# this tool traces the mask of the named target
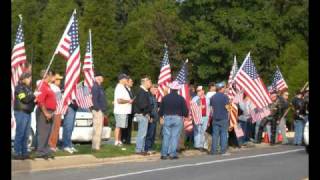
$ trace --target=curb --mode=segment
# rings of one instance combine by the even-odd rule
[[[55,157],[55,159],[51,159],[47,160],[37,158],[33,160],[23,160],[25,161],[17,160],[12,160],[12,173],[19,173],[30,172],[50,170],[55,170],[69,168],[77,168],[94,166],[106,164],[115,164],[129,162],[137,162],[154,161],[160,159],[160,153],[156,153],[151,155],[146,156],[136,155],[123,156],[119,157],[101,158],[97,158],[92,155],[79,155],[67,156]],[[206,153],[203,153],[196,150],[188,150],[181,153],[180,157],[188,157],[202,155],[206,155]]]
[[[30,172],[50,170],[54,170],[70,168],[78,168],[94,166],[108,164],[114,164],[130,162],[138,162],[155,161],[160,159],[160,153],[158,152],[151,155],[146,156],[136,155],[132,155],[116,157],[102,158],[97,158],[94,156],[89,154],[81,155],[65,156],[55,157],[55,159],[51,159],[47,160],[37,158],[33,160],[23,160],[25,161],[17,160],[12,160],[11,170],[13,174],[17,173]],[[259,148],[257,149],[269,147],[271,146],[268,144],[263,143],[259,144],[255,144],[248,147],[244,147],[240,149],[231,147],[229,147],[229,152],[233,153],[234,152],[244,151],[249,150],[255,148]],[[207,152],[201,152],[197,150],[186,150],[179,155],[182,157],[190,157],[194,156],[207,155]]]

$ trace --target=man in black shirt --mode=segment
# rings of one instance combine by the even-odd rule
[[[145,141],[147,132],[148,124],[152,110],[152,106],[149,99],[149,90],[152,84],[150,78],[145,76],[145,77],[141,79],[141,85],[139,89],[136,97],[134,101],[134,106],[133,104],[135,116],[138,122],[138,131],[136,139],[136,154],[144,155],[148,155],[145,151]]]
[[[31,74],[29,73],[23,73],[20,78],[19,84],[15,87],[14,115],[16,122],[16,131],[14,145],[15,154],[14,159],[29,159],[30,157],[29,153],[28,152],[28,140],[30,132],[31,126],[31,113],[33,112],[35,104],[34,99],[35,101],[35,97],[30,86],[31,82]]]
[[[293,98],[292,103],[292,104],[294,108],[294,129],[295,133],[293,145],[301,145],[302,143],[303,136],[303,132],[305,124],[306,111],[305,104],[303,98],[303,93],[299,91],[296,96],[296,97]]]
[[[170,159],[176,159],[178,158],[176,150],[177,148],[181,130],[183,126],[183,117],[188,117],[188,110],[185,99],[176,92],[182,87],[177,81],[173,81],[169,86],[171,90],[170,94],[166,95],[162,100],[162,102],[160,106],[159,115],[162,118],[164,118],[164,123],[162,131],[163,131],[163,137],[161,153],[161,159],[167,159],[168,154],[170,157]]]

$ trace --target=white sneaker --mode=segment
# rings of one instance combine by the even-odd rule
[[[78,150],[73,147],[71,147],[71,150],[74,152],[78,152]]]
[[[230,156],[231,154],[227,152],[223,154],[221,155],[223,156]]]
[[[66,148],[63,149],[63,150],[71,154],[73,154],[74,153],[72,149],[68,147]]]
[[[53,152],[57,152],[57,148],[51,148],[49,149]]]

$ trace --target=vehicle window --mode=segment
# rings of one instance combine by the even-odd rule
[[[78,110],[76,111],[81,112],[90,112],[90,110],[85,108],[78,108]]]

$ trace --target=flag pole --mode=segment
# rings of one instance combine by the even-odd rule
[[[60,41],[64,40],[61,38],[55,51],[52,56],[49,64],[45,72],[45,73],[42,78],[40,84],[37,88],[37,91],[40,89],[43,83],[44,76],[45,78],[51,66],[53,61],[56,54],[58,54],[58,51],[57,51],[59,47],[58,47],[60,43]],[[72,14],[72,15],[76,13],[76,9],[75,8]],[[63,38],[63,35],[67,33],[67,29],[66,29],[62,36]],[[69,21],[68,27],[69,26],[71,22]]]
[[[239,70],[242,69],[246,61],[249,59],[250,55],[250,51],[249,51],[245,59],[242,64],[236,73],[234,77],[234,78],[238,75],[240,71]]]
[[[54,53],[51,58],[50,62],[46,69],[45,73],[42,78],[40,84],[37,88],[37,91],[40,89],[43,83],[44,77],[46,77],[47,74],[51,66],[53,61],[56,54],[57,53]]]

